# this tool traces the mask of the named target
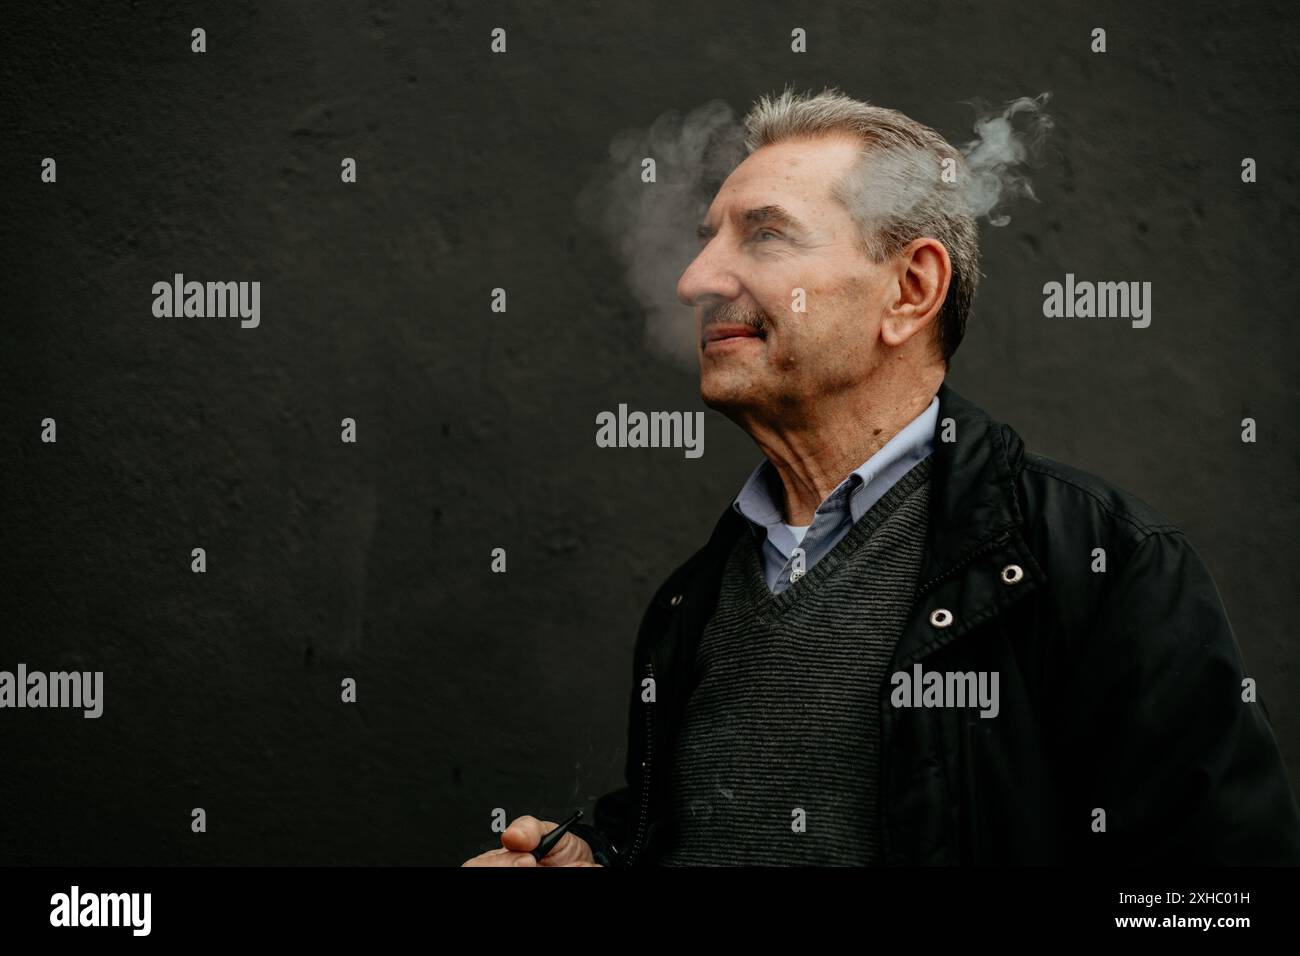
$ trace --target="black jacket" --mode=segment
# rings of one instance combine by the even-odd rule
[[[889,680],[881,688],[880,826],[883,862],[911,865],[1109,863],[1300,864],[1300,817],[1261,696],[1275,687],[1275,675],[1247,670],[1210,572],[1181,531],[1148,505],[1097,477],[1027,451],[1016,432],[943,384],[932,474],[930,525],[913,609],[888,670],[999,672],[1000,713],[981,718],[978,707],[893,707]],[[707,544],[667,578],[644,613],[635,646],[625,786],[597,800],[592,823],[574,827],[606,865],[653,864],[671,837],[667,789],[675,739],[692,686],[694,651],[715,606],[725,559],[746,523],[728,505]],[[1258,682],[1258,702],[1243,700],[1246,676]]]

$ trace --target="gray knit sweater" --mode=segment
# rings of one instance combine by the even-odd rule
[[[667,865],[865,865],[878,861],[879,710],[885,673],[912,603],[927,527],[931,456],[906,473],[802,579],[778,595],[767,589],[755,536],[740,534],[724,571],[717,610],[701,636],[694,689],[688,701],[671,771],[671,840],[661,862]]]

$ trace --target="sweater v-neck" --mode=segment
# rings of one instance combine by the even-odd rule
[[[843,538],[802,576],[778,594],[768,587],[760,553],[761,542],[751,533],[741,537],[748,540],[742,547],[743,574],[745,593],[757,615],[780,614],[814,594],[825,580],[835,573],[861,547],[865,545],[875,531],[930,474],[933,454],[918,462],[892,485],[886,492],[854,525]]]

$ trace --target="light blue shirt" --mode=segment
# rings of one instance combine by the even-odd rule
[[[780,593],[791,585],[792,553],[796,547],[802,547],[804,573],[846,536],[852,527],[888,490],[896,481],[932,452],[938,416],[939,402],[937,394],[924,411],[909,423],[837,486],[815,511],[812,523],[804,529],[784,523],[782,510],[783,490],[775,469],[766,458],[756,467],[733,502],[735,510],[748,520],[751,530],[760,540],[767,586],[775,593]]]

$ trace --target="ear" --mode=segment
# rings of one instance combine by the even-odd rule
[[[952,276],[951,260],[943,244],[934,238],[918,238],[910,243],[893,259],[895,272],[897,294],[884,312],[881,329],[881,338],[888,346],[899,346],[915,335],[932,326],[942,308]]]

